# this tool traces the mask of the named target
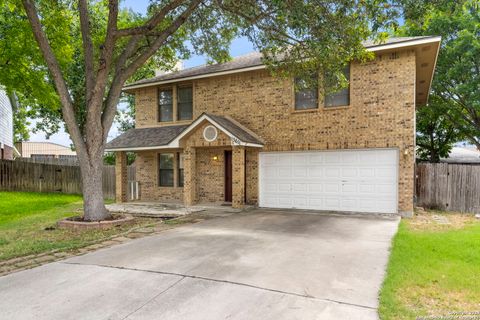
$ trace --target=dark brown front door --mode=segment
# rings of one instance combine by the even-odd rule
[[[231,202],[232,200],[232,151],[225,151],[225,201],[227,202]]]

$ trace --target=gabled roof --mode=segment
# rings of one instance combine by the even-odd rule
[[[139,128],[131,129],[106,144],[106,151],[127,151],[135,149],[136,150],[146,150],[165,146],[170,142],[181,132],[188,126],[186,125],[176,125],[172,126],[167,126],[147,128]]]
[[[237,57],[230,61],[225,63],[213,64],[207,64],[185,69],[151,78],[142,80],[129,84],[124,87],[125,91],[148,86],[194,79],[215,76],[229,73],[249,71],[266,68],[262,61],[262,54],[259,52],[253,52],[248,54]],[[439,37],[425,36],[419,36],[415,37],[394,37],[388,38],[384,43],[376,43],[370,40],[363,42],[368,51],[375,51],[388,50],[392,48],[407,47],[430,41],[439,41]]]
[[[204,113],[189,125],[179,125],[145,128],[131,129],[113,140],[107,144],[105,151],[133,151],[178,148],[180,147],[180,140],[194,130],[204,121],[208,121],[227,135],[232,139],[232,144],[237,145],[256,147],[263,147],[263,141],[251,131],[233,119],[229,117]]]
[[[234,145],[240,145],[258,147],[263,147],[263,141],[251,131],[230,117],[226,116],[220,116],[207,113],[203,113],[193,122],[184,130],[172,141],[172,146],[179,142],[182,138],[192,131],[200,124],[205,120],[211,123],[231,138]]]

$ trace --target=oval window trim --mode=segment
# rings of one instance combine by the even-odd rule
[[[218,135],[218,133],[217,128],[211,125],[210,125],[206,127],[205,126],[203,133],[203,137],[206,141],[211,142],[215,141]]]

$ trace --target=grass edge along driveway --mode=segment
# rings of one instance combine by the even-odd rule
[[[56,229],[56,222],[66,217],[80,215],[82,208],[82,196],[76,195],[49,193],[17,192],[0,192],[0,261],[33,254],[38,254],[54,250],[67,251],[80,248],[124,232],[132,228],[143,226],[149,226],[160,221],[151,219],[140,219],[133,225],[118,227],[107,230],[85,230],[79,231]]]
[[[471,215],[436,212],[428,212],[401,221],[397,235],[393,238],[392,249],[387,269],[387,274],[381,290],[379,314],[381,319],[413,319],[423,316],[436,316],[447,315],[453,312],[466,313],[480,312],[480,221]],[[448,219],[448,224],[438,223],[438,217]]]

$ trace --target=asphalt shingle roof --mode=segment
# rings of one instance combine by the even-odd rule
[[[164,74],[153,78],[145,79],[126,85],[124,89],[137,85],[153,83],[161,81],[175,80],[179,80],[190,77],[204,75],[226,71],[248,68],[263,65],[262,58],[262,54],[258,52],[254,52],[237,57],[230,61],[225,63],[215,64],[207,64],[185,69],[175,72]],[[386,42],[380,43],[376,43],[370,40],[364,41],[364,46],[367,48],[371,48],[391,44],[411,41],[431,37],[429,36],[418,36],[416,37],[392,37],[387,39]]]
[[[166,146],[180,134],[193,124],[185,125],[165,126],[159,127],[131,129],[111,141],[107,143],[106,150],[126,149],[135,148],[142,148]],[[231,118],[212,114],[203,113],[199,118],[206,116],[244,143],[249,143],[263,145],[263,141],[248,129]]]
[[[186,125],[177,125],[175,126],[169,126],[146,128],[139,128],[131,129],[107,143],[106,149],[136,148],[143,147],[156,147],[166,145],[188,126]]]
[[[216,122],[226,130],[232,134],[243,142],[263,145],[263,141],[262,141],[249,130],[239,123],[232,119],[232,118],[205,113],[209,117]]]

